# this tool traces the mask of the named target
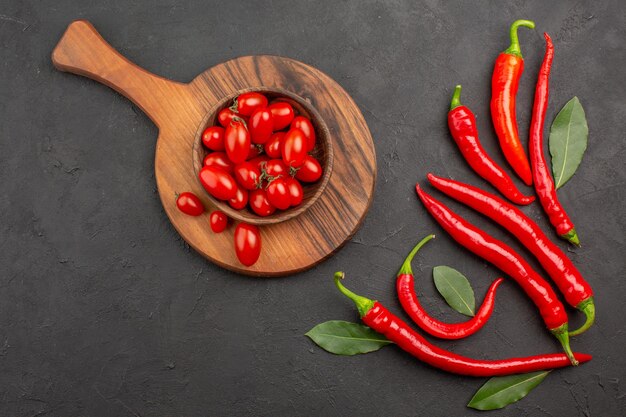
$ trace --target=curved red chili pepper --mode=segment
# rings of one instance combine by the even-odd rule
[[[468,107],[461,105],[460,99],[461,85],[457,85],[454,92],[448,115],[448,125],[452,136],[465,159],[474,171],[493,186],[508,199],[517,204],[526,205],[535,200],[535,196],[526,196],[521,193],[510,178],[495,161],[490,158],[481,144],[479,140],[475,117]]]
[[[531,372],[536,371],[564,367],[570,365],[570,360],[566,354],[549,354],[499,360],[479,360],[462,356],[442,349],[430,343],[406,323],[393,314],[380,303],[355,294],[343,286],[340,281],[344,276],[343,272],[336,272],[334,278],[338,290],[354,302],[364,323],[377,332],[382,334],[388,339],[416,358],[436,368],[456,374],[480,377],[489,377]],[[575,353],[571,359],[577,363],[583,363],[592,359],[591,355],[579,353]]]
[[[543,62],[538,77],[536,86],[533,110],[531,121],[529,145],[533,179],[535,183],[535,187],[539,200],[551,223],[556,229],[559,236],[578,246],[580,245],[578,236],[572,222],[560,203],[557,196],[555,186],[544,157],[543,146],[543,135],[545,116],[547,108],[549,95],[549,78],[554,52],[552,41],[548,33],[543,33],[546,40],[546,50]]]
[[[491,114],[494,126],[500,145],[505,157],[518,176],[528,185],[532,185],[532,176],[527,156],[519,138],[516,116],[516,97],[520,78],[523,71],[524,63],[516,30],[521,26],[532,28],[536,27],[532,21],[524,20],[517,20],[511,26],[510,30],[511,46],[497,57],[494,68],[492,79]]]
[[[535,256],[563,294],[568,303],[582,311],[586,316],[586,322],[578,329],[569,333],[570,336],[581,334],[591,326],[595,319],[595,309],[592,289],[575,266],[559,247],[550,240],[536,223],[517,208],[498,197],[473,186],[449,179],[438,177],[432,174],[428,174],[428,180],[436,188],[450,197],[470,207],[494,221],[506,229],[514,236]]]
[[[564,307],[549,284],[518,254],[506,244],[494,238],[470,223],[452,211],[447,207],[423,191],[417,183],[416,188],[417,193],[425,207],[437,222],[460,244],[477,255],[493,264],[512,278],[518,283],[538,308],[546,326],[559,341],[565,352],[570,358],[573,364],[576,364],[569,345],[568,328],[568,320]]]
[[[475,333],[483,327],[488,321],[493,311],[495,303],[495,298],[497,287],[503,282],[503,278],[499,278],[494,281],[489,288],[482,304],[477,313],[470,320],[459,323],[446,323],[438,320],[430,316],[423,308],[420,303],[414,290],[414,277],[411,266],[412,259],[422,246],[435,237],[434,235],[430,235],[421,240],[408,255],[397,275],[396,286],[398,298],[404,310],[418,326],[428,333],[434,336],[445,339],[459,339],[467,337]]]

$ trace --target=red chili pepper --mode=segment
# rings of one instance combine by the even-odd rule
[[[529,145],[533,179],[535,183],[535,187],[539,200],[551,223],[555,228],[560,237],[578,246],[580,245],[579,239],[573,224],[557,198],[556,190],[544,156],[543,147],[543,133],[545,116],[548,103],[549,91],[549,78],[554,52],[552,41],[548,34],[544,33],[546,41],[546,50],[543,62],[537,80],[533,110],[531,121]]]
[[[335,283],[339,291],[354,302],[364,323],[371,328],[385,337],[416,358],[434,367],[456,374],[480,377],[489,377],[531,372],[568,366],[570,362],[566,354],[549,354],[499,360],[479,360],[466,357],[444,350],[430,343],[408,325],[378,302],[355,294],[343,286],[340,281],[344,276],[343,272],[336,272],[334,276]],[[591,355],[579,353],[575,353],[572,360],[582,364],[592,359]]]
[[[470,223],[452,211],[447,207],[423,191],[417,183],[416,188],[417,193],[425,207],[440,225],[460,244],[477,255],[493,264],[516,281],[536,305],[547,327],[559,341],[574,365],[577,365],[569,347],[568,327],[568,320],[564,307],[549,284],[518,254],[506,244],[494,238]]]
[[[409,254],[405,260],[397,276],[396,287],[400,303],[405,311],[418,326],[428,333],[434,336],[445,339],[459,339],[467,337],[475,333],[483,327],[489,319],[493,311],[496,291],[498,286],[503,282],[503,278],[496,279],[491,285],[480,308],[473,318],[464,322],[451,324],[440,321],[432,317],[424,310],[419,301],[414,290],[414,277],[411,266],[412,259],[422,246],[435,237],[434,235],[429,235],[417,244]]]
[[[524,63],[520,48],[517,30],[521,25],[532,29],[536,26],[532,21],[524,20],[516,20],[511,26],[510,31],[511,45],[496,58],[492,79],[491,113],[495,130],[505,157],[518,176],[528,185],[532,185],[532,177],[529,163],[524,149],[519,139],[516,117],[516,97],[520,78],[523,71]]]
[[[585,332],[595,321],[595,309],[592,289],[568,257],[564,254],[562,250],[548,238],[537,224],[517,208],[498,197],[470,185],[428,174],[428,179],[433,186],[450,197],[474,209],[502,226],[518,239],[538,260],[563,294],[567,302],[583,312],[586,316],[586,322],[578,329],[568,333],[571,337]]]
[[[492,185],[506,197],[513,202],[517,204],[524,205],[530,204],[535,199],[534,196],[525,196],[519,191],[511,179],[494,160],[489,157],[479,140],[475,117],[468,107],[461,105],[460,99],[461,85],[457,85],[453,95],[448,116],[448,125],[452,136],[466,161],[476,173]]]

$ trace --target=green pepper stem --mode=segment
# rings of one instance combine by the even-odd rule
[[[518,28],[521,26],[533,29],[535,28],[535,23],[529,20],[517,20],[512,23],[510,30],[510,35],[511,43],[509,47],[503,53],[514,55],[522,58],[521,49],[518,36]]]
[[[411,263],[416,253],[429,241],[435,237],[435,235],[431,234],[422,239],[411,251],[407,256],[399,271],[397,275],[402,275],[404,274],[413,275]]]
[[[557,338],[561,344],[565,353],[570,360],[573,366],[577,366],[579,363],[575,358],[571,349],[569,341],[568,324],[566,323],[556,328],[550,330],[553,335]]]
[[[578,247],[580,247],[580,241],[576,231],[573,227],[570,231],[565,234],[561,235],[561,239],[562,238],[568,241],[574,245]]]
[[[593,297],[589,297],[577,305],[577,309],[581,310],[586,316],[586,320],[584,324],[579,328],[569,333],[570,337],[576,336],[582,334],[592,326],[595,320],[595,307]]]
[[[461,106],[460,97],[462,86],[460,85],[456,85],[452,98],[450,105],[450,110],[452,110],[457,107]]]
[[[366,298],[358,295],[349,290],[339,281],[345,278],[344,272],[335,272],[334,276],[334,280],[335,284],[339,291],[354,302],[359,312],[360,317],[364,317],[367,313],[374,305],[375,301]]]

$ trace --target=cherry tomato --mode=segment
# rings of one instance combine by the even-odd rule
[[[245,125],[241,121],[233,120],[228,126],[225,131],[225,147],[227,156],[233,163],[238,164],[245,161],[250,151],[250,135]]]
[[[289,103],[285,102],[276,102],[268,106],[268,109],[271,113],[273,117],[273,130],[282,130],[290,125],[294,118],[294,112],[293,108]]]
[[[249,162],[243,162],[243,163],[236,165],[234,170],[235,178],[240,185],[247,190],[253,190],[257,188],[259,184],[261,175],[261,171],[258,166],[259,165]]]
[[[229,126],[234,117],[239,117],[245,120],[246,120],[246,117],[238,113],[233,112],[230,108],[223,108],[218,114],[218,123],[225,128]]]
[[[273,159],[266,162],[265,166],[265,170],[268,175],[274,177],[282,176],[283,177],[287,177],[289,174],[289,169],[282,160],[278,159]]]
[[[296,179],[303,182],[315,182],[321,178],[323,170],[319,162],[313,156],[307,155],[303,164],[298,170],[295,176]]]
[[[202,141],[205,147],[211,150],[216,151],[224,151],[224,128],[219,126],[212,126],[205,129],[202,135]]]
[[[269,156],[265,155],[260,155],[247,161],[248,162],[255,164],[261,169],[264,167],[265,163],[269,161],[270,160]]]
[[[286,180],[288,188],[290,193],[291,201],[290,203],[292,207],[297,206],[302,203],[303,197],[303,190],[302,186],[299,181],[293,178],[289,177]]]
[[[201,183],[208,193],[220,200],[229,200],[236,196],[237,186],[236,182],[230,174],[219,168],[211,166],[205,166],[200,170],[199,177]]]
[[[267,107],[268,103],[267,98],[263,95],[259,93],[255,92],[249,92],[241,94],[237,97],[236,102],[237,112],[245,116],[250,116],[255,110],[259,108],[263,108]]]
[[[182,192],[177,198],[176,203],[179,210],[184,213],[191,216],[198,216],[204,213],[204,207],[202,203],[198,197],[194,194],[190,192]]]
[[[248,125],[251,139],[252,142],[256,144],[263,144],[269,139],[273,131],[273,117],[271,112],[266,108],[257,108],[251,115]]]
[[[234,234],[235,251],[238,258],[241,263],[246,266],[252,266],[258,259],[261,252],[261,237],[259,227],[245,223],[239,223],[236,228]]]
[[[218,210],[214,210],[210,215],[210,226],[213,232],[218,233],[223,232],[226,228],[228,224],[228,218],[226,214]]]
[[[247,156],[246,160],[249,160],[257,157],[260,156],[263,150],[263,146],[262,145],[258,145],[251,142],[248,155]]]
[[[291,129],[296,128],[301,130],[307,140],[307,146],[306,151],[309,152],[314,149],[316,142],[316,136],[314,128],[310,120],[305,117],[301,116],[296,116],[293,120],[291,124]]]
[[[204,159],[203,164],[205,166],[213,166],[222,169],[230,174],[233,174],[235,164],[232,163],[228,157],[225,152],[212,152],[207,155]]]
[[[249,194],[247,190],[238,185],[237,190],[235,197],[231,198],[228,202],[231,207],[236,210],[244,209],[248,202]]]
[[[271,181],[267,187],[266,193],[269,201],[272,205],[279,209],[284,210],[291,206],[291,196],[289,188],[287,183],[284,178],[280,177]]]
[[[284,132],[278,132],[273,134],[270,138],[264,145],[265,153],[271,158],[281,158],[282,141],[283,141],[285,134]]]
[[[249,192],[249,204],[252,210],[258,215],[263,217],[268,216],[274,213],[276,209],[269,201],[267,197],[266,191],[263,189],[257,189]]]
[[[302,165],[307,154],[307,140],[302,131],[296,128],[293,128],[288,131],[283,141],[281,152],[283,161],[287,166],[297,168]]]

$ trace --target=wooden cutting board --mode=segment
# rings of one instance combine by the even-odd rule
[[[155,175],[161,202],[172,224],[189,245],[211,261],[225,268],[247,275],[268,277],[294,274],[313,266],[330,256],[352,236],[361,224],[372,200],[376,176],[376,162],[374,145],[364,118],[351,97],[332,79],[315,68],[291,59],[275,56],[250,56],[233,59],[204,71],[188,84],[176,82],[154,75],[130,62],[111,47],[88,21],[80,20],[70,24],[52,54],[52,62],[60,70],[85,76],[111,87],[132,101],[144,111],[159,128],[155,159]],[[332,174],[323,195],[304,213],[288,221],[261,227],[262,253],[257,263],[250,267],[239,264],[234,251],[233,226],[218,235],[209,228],[208,214],[197,217],[187,216],[178,210],[175,203],[175,193],[192,191],[202,199],[209,212],[213,209],[194,172],[192,157],[194,137],[208,111],[224,97],[235,94],[239,91],[258,87],[284,89],[308,100],[317,110],[328,126],[332,139],[334,158]]]

